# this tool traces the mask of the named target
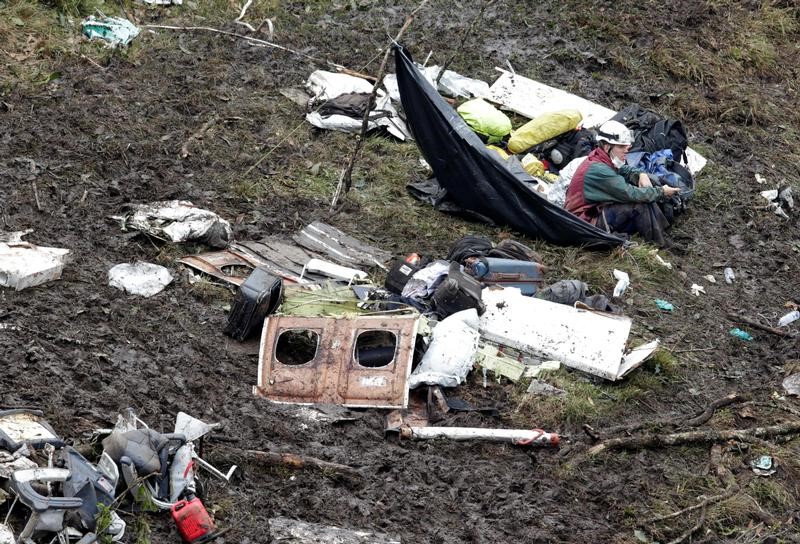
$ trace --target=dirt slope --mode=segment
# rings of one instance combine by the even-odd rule
[[[671,351],[669,375],[649,365],[626,385],[596,387],[568,374],[575,396],[592,387],[585,413],[539,407],[511,384],[483,386],[479,376],[452,394],[499,408],[500,416],[458,416],[446,424],[493,427],[534,424],[550,410],[549,428],[566,436],[561,451],[530,451],[510,446],[470,443],[392,443],[384,440],[382,411],[355,411],[355,421],[336,425],[299,420],[295,410],[252,397],[257,358],[221,333],[233,295],[227,290],[191,285],[183,274],[163,293],[150,299],[128,296],[105,284],[110,266],[139,259],[177,268],[173,259],[203,248],[167,244],[124,233],[108,217],[127,203],[182,198],[231,218],[238,240],[292,232],[320,218],[398,254],[414,250],[442,255],[456,237],[475,231],[496,237],[509,233],[438,214],[407,197],[403,185],[419,172],[415,146],[372,137],[355,173],[355,189],[337,216],[326,217],[333,187],[355,141],[346,135],[316,131],[303,122],[303,110],[279,91],[298,86],[327,60],[366,73],[376,73],[386,44],[416,3],[355,0],[254,6],[246,19],[256,27],[263,16],[274,18],[274,41],[295,54],[209,31],[143,30],[130,51],[108,54],[95,44],[70,43],[61,50],[37,48],[30,59],[9,56],[29,44],[18,27],[5,38],[0,95],[0,220],[4,231],[35,229],[26,239],[41,245],[70,248],[75,256],[60,281],[19,292],[0,290],[0,405],[40,407],[58,432],[80,444],[92,429],[111,426],[117,412],[131,406],[156,429],[169,431],[178,410],[225,425],[222,439],[207,443],[207,455],[222,467],[234,462],[244,467],[243,478],[226,488],[210,480],[206,500],[229,542],[270,542],[266,519],[281,516],[402,535],[404,542],[634,542],[637,527],[661,543],[680,538],[699,521],[698,510],[665,522],[645,523],[648,518],[680,510],[727,489],[715,472],[720,465],[731,471],[740,491],[703,509],[704,521],[685,541],[797,542],[798,450],[796,442],[723,443],[722,462],[709,462],[709,444],[615,452],[587,459],[583,422],[598,429],[637,424],[647,429],[675,430],[657,422],[691,417],[731,391],[749,395],[752,402],[717,413],[702,429],[748,428],[797,421],[798,402],[773,400],[784,376],[800,368],[797,337],[781,337],[750,328],[756,340],[748,344],[729,337],[731,311],[773,325],[788,301],[799,302],[800,231],[796,212],[788,221],[763,209],[759,191],[787,183],[798,187],[798,10],[792,1],[589,2],[491,3],[461,50],[456,47],[484,3],[431,1],[409,27],[404,42],[416,59],[440,64],[455,54],[452,70],[489,81],[508,60],[517,72],[617,109],[633,101],[684,121],[691,131],[690,144],[709,159],[692,209],[675,228],[688,241],[685,254],[666,254],[674,272],[638,270],[642,280],[624,304],[638,337],[660,337]],[[578,275],[600,292],[612,289],[609,263],[622,261],[635,268],[646,261],[629,255],[591,255],[527,240],[546,256],[553,279]],[[362,468],[363,477],[261,468],[231,454],[230,446],[300,453]],[[243,32],[233,21],[241,8],[222,4],[163,9],[128,8],[140,24],[186,24]],[[176,542],[180,539],[166,514],[138,514],[151,526],[153,542]],[[760,453],[774,455],[780,470],[770,478],[757,479],[747,464]],[[692,297],[688,289],[709,273],[718,278],[705,297]],[[180,158],[181,146],[214,115],[217,123]],[[671,300],[678,310],[668,316],[653,309],[653,297]],[[53,64],[35,78],[23,70],[34,60]],[[733,287],[720,282],[723,266],[733,266],[738,277]],[[127,516],[133,543],[136,516]],[[21,20],[32,30],[34,11]]]

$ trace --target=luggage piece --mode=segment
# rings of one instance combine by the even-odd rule
[[[483,286],[474,278],[461,271],[461,266],[454,261],[450,266],[447,277],[439,286],[434,293],[432,298],[435,306],[437,316],[442,319],[456,312],[470,308],[475,308],[479,315],[485,311],[485,307],[481,299],[481,293]]]
[[[247,339],[263,324],[264,318],[275,310],[281,300],[283,284],[281,278],[274,276],[261,267],[256,267],[240,286],[235,298],[228,318],[228,322],[223,332],[227,335],[239,341]]]
[[[423,267],[414,264],[403,258],[397,258],[393,261],[385,281],[385,288],[394,294],[402,294],[404,286],[414,274]]]
[[[487,257],[469,259],[466,270],[484,285],[499,285],[505,287],[517,287],[523,295],[534,295],[544,282],[544,266],[536,262]]]

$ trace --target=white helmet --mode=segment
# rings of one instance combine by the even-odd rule
[[[632,145],[634,140],[630,130],[626,126],[619,122],[614,120],[609,120],[602,124],[597,130],[597,143],[604,141],[614,145]]]

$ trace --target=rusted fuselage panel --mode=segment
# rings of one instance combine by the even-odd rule
[[[355,407],[405,408],[408,403],[407,381],[410,374],[419,316],[304,317],[284,316],[271,316],[265,320],[260,351],[258,381],[253,393],[277,402],[303,404],[327,403]]]

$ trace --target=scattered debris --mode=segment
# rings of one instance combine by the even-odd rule
[[[265,320],[257,383],[253,393],[277,402],[299,404],[328,403],[352,407],[403,408],[408,404],[408,377],[410,372],[419,319],[416,315],[393,315],[346,317],[300,317],[272,315]]]
[[[43,413],[37,410],[17,409],[0,411],[0,448],[11,452],[15,452],[24,446],[39,447],[49,444],[55,447],[62,447],[65,443],[57,435],[44,418]]]
[[[544,361],[534,364],[528,364],[525,370],[523,377],[528,378],[538,378],[538,377],[542,371],[554,370],[559,370],[561,363],[556,360],[547,360],[549,361]]]
[[[613,276],[617,281],[613,293],[613,297],[618,297],[622,296],[627,289],[630,284],[630,280],[629,276],[626,272],[615,269],[613,271]]]
[[[526,369],[526,365],[514,358],[506,356],[497,346],[486,344],[479,346],[475,361],[478,365],[485,369],[493,371],[498,377],[503,376],[514,382],[519,381],[525,373]]]
[[[727,266],[724,270],[724,277],[727,284],[732,284],[735,280],[735,275],[733,269]]]
[[[740,339],[744,341],[752,341],[754,337],[747,332],[738,328],[732,328],[729,332],[730,335],[736,338]]]
[[[365,530],[352,530],[323,524],[307,522],[281,517],[269,518],[269,533],[273,541],[290,544],[401,544],[401,537]]]
[[[385,263],[391,259],[391,254],[385,251],[362,242],[329,225],[317,221],[306,226],[293,238],[296,243],[310,250],[326,254],[332,260],[344,266],[378,266],[386,271]]]
[[[141,231],[156,238],[174,242],[199,241],[216,248],[225,248],[232,240],[232,233],[230,223],[213,212],[197,207],[189,201],[174,200],[154,202],[149,204],[138,204],[130,205],[124,215],[110,217],[119,222],[123,230],[133,229]]]
[[[28,230],[26,231],[14,232],[4,235],[4,241],[0,241],[0,286],[13,288],[17,291],[59,279],[67,262],[70,250],[58,248],[38,246],[21,240],[23,236],[33,231]]]
[[[167,268],[151,263],[139,261],[133,264],[124,263],[113,266],[108,273],[108,282],[109,286],[122,290],[130,294],[146,297],[150,297],[160,292],[173,281],[173,277]]]
[[[713,275],[709,274],[702,277],[708,281],[708,282],[714,284],[716,283],[716,279]]]
[[[139,28],[128,20],[123,18],[102,16],[98,17],[93,16],[89,16],[81,22],[83,34],[91,40],[97,38],[108,42],[108,47],[127,46],[140,33]]]
[[[763,455],[751,461],[751,467],[754,473],[760,476],[770,476],[776,472],[777,472],[773,458],[768,455]]]
[[[671,270],[672,269],[672,265],[671,263],[666,261],[658,254],[657,250],[653,250],[652,253],[659,264],[664,267]]]
[[[690,288],[692,294],[696,296],[700,296],[701,293],[706,294],[704,287],[700,285],[693,283]]]
[[[531,395],[550,396],[561,397],[566,396],[567,392],[538,379],[533,379],[530,384],[526,392]]]
[[[673,304],[669,302],[662,299],[656,299],[654,302],[659,309],[667,312],[671,312],[675,309],[674,308]]]
[[[778,322],[778,327],[784,327],[800,319],[800,310],[795,310],[788,313],[781,317]]]
[[[342,266],[319,259],[310,259],[306,264],[303,271],[315,272],[333,278],[343,280],[349,282],[366,279],[368,276],[366,272],[352,268]],[[304,276],[301,273],[301,278]]]
[[[787,209],[790,213],[794,208],[792,189],[790,185],[782,188],[763,191],[760,193],[762,197],[766,199],[768,203],[767,208],[771,210],[777,215],[786,219],[790,218],[787,212]]]
[[[796,373],[786,377],[782,382],[782,386],[786,392],[790,395],[795,396],[800,396],[800,373]]]

